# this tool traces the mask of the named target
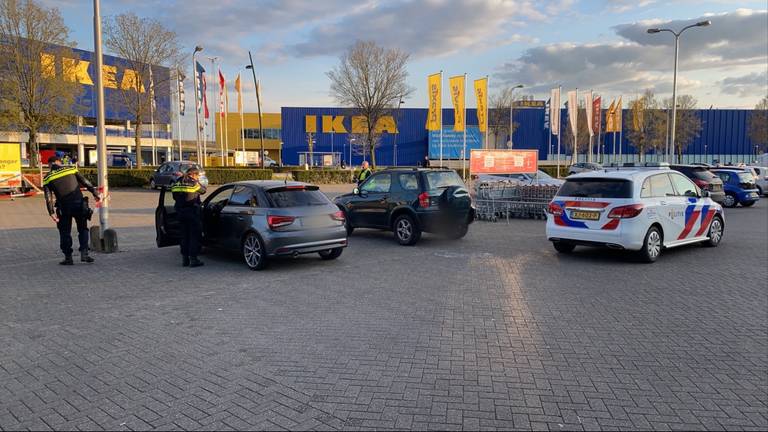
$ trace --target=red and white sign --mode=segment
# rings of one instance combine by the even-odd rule
[[[538,169],[537,165],[538,161],[538,150],[479,150],[471,149],[470,166],[470,172],[473,174],[513,174],[536,173]]]

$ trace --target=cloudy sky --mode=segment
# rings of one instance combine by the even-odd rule
[[[674,37],[668,33],[649,35],[644,31],[649,27],[679,28],[707,18],[713,22],[711,27],[690,29],[681,37],[679,92],[696,96],[701,107],[730,108],[750,108],[768,92],[768,18],[765,1],[647,0],[551,0],[356,0],[102,0],[102,15],[130,12],[160,20],[178,33],[182,44],[190,52],[197,43],[205,47],[204,56],[217,56],[226,75],[232,77],[242,70],[251,49],[263,87],[266,112],[278,112],[281,106],[333,106],[326,74],[338,61],[338,56],[357,39],[373,40],[385,46],[399,48],[411,53],[409,84],[417,90],[404,106],[426,107],[426,75],[443,69],[445,76],[467,73],[470,79],[490,75],[492,89],[505,85],[524,84],[524,93],[543,98],[552,86],[562,85],[564,89],[590,89],[609,98],[623,94],[626,99],[650,87],[663,96],[671,92]],[[92,49],[91,0],[43,0],[46,4],[60,8],[80,49]],[[255,109],[252,84],[247,86],[246,109]]]

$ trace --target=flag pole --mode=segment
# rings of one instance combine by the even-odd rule
[[[489,77],[490,76],[486,75],[486,92],[485,97],[486,101],[485,106],[485,143],[484,148],[489,149],[488,143],[489,129],[489,119],[488,115],[489,111],[488,106],[488,90],[490,86],[489,83]]]
[[[467,140],[466,131],[467,127],[466,108],[466,85],[467,75],[465,72],[464,77],[464,89],[462,94],[464,110],[463,117],[463,139],[462,162],[462,178],[466,180],[466,160]]]
[[[182,151],[182,145],[181,122],[181,93],[179,89],[183,88],[183,80],[179,79],[181,78],[179,69],[177,67],[177,100],[178,104],[177,125],[178,140],[179,152],[179,161],[183,160]]]
[[[557,153],[557,177],[560,178],[561,153],[561,138],[563,131],[562,132],[561,111],[561,103],[560,103],[562,95],[561,94],[562,86],[558,86],[558,104],[557,108],[558,116],[557,114],[558,126]]]
[[[152,151],[152,162],[153,166],[157,166],[157,153],[155,132],[154,121],[154,85],[152,73],[152,69],[151,65],[149,65],[150,89],[149,95],[150,101],[150,121],[151,129]]]
[[[439,110],[440,118],[440,133],[439,137],[440,153],[440,167],[443,168],[443,129],[442,106],[442,86],[443,82],[442,80],[443,76],[443,72],[441,69],[440,73],[440,93],[439,97],[440,101],[440,106],[436,108]]]

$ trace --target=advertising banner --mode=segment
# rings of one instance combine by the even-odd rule
[[[488,78],[483,78],[474,81],[474,86],[476,98],[477,110],[478,125],[480,132],[486,132],[487,128],[487,98]]]
[[[22,186],[21,167],[20,144],[14,143],[7,144],[0,144],[0,189],[20,188]]]
[[[439,131],[442,125],[442,109],[441,96],[442,92],[441,88],[442,80],[442,73],[428,75],[428,112],[426,129],[430,131],[438,130]]]
[[[443,128],[443,159],[461,159],[464,146],[464,132],[456,132],[451,125]],[[466,126],[466,133],[467,153],[472,149],[483,149],[483,135],[477,126]],[[440,131],[430,131],[428,136],[429,152],[430,159],[439,159],[440,153]]]
[[[551,88],[550,118],[551,132],[554,136],[559,134],[561,118],[560,120],[560,109],[561,103],[560,96],[560,88]]]
[[[538,154],[538,150],[480,150],[474,149],[471,151],[470,166],[470,173],[475,174],[514,174],[537,173]]]
[[[458,76],[450,77],[449,82],[452,102],[454,110],[454,131],[463,131],[465,127],[465,121],[464,117],[465,111],[465,98],[464,94],[465,88],[465,78],[462,74]]]

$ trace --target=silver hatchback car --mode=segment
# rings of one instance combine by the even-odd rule
[[[298,182],[266,181],[245,181],[227,184],[217,189],[206,198],[202,206],[203,232],[203,244],[207,247],[239,251],[246,265],[254,271],[265,268],[270,258],[316,253],[324,260],[331,260],[339,257],[347,244],[347,235],[344,215],[316,186]],[[181,238],[180,227],[171,193],[163,187],[156,210],[157,247],[178,245]]]

